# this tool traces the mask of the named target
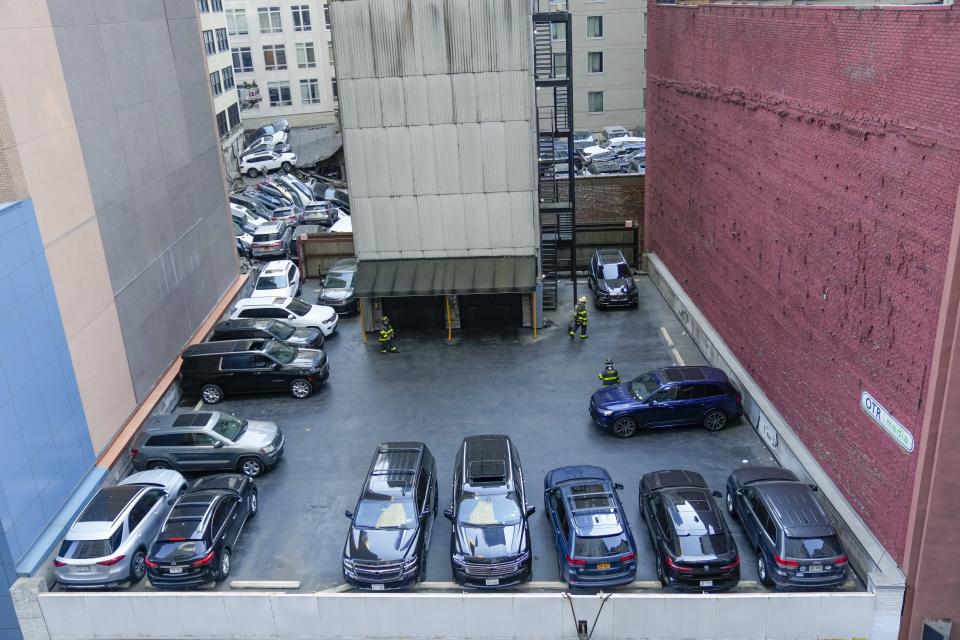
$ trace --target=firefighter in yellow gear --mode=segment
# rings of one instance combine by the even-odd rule
[[[608,357],[605,362],[605,368],[597,375],[602,382],[603,386],[611,386],[620,384],[621,380],[618,372],[614,365],[613,359]]]
[[[379,331],[378,339],[380,344],[380,353],[395,353],[398,351],[396,347],[393,343],[393,339],[395,335],[394,329],[390,323],[388,317],[384,315],[381,319],[381,327]]]
[[[569,327],[569,334],[570,338],[574,337],[579,328],[581,338],[584,339],[588,338],[587,332],[588,320],[586,307],[587,301],[586,296],[581,296],[578,301],[574,309],[573,319]]]

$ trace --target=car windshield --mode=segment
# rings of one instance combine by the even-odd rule
[[[329,272],[326,277],[323,284],[323,288],[339,289],[351,287],[353,276],[353,272]]]
[[[631,381],[630,385],[631,393],[639,400],[644,400],[658,390],[661,385],[651,373],[646,373]]]
[[[374,529],[410,529],[415,528],[417,520],[413,500],[375,499],[363,499],[358,506],[354,518],[354,525],[359,528]]]
[[[230,414],[222,413],[217,423],[213,428],[214,432],[231,441],[235,441],[245,432],[247,425],[247,421],[238,418]]]
[[[254,236],[254,242],[264,242],[273,241],[278,239],[278,234],[272,233],[260,233]]]
[[[465,492],[459,505],[457,519],[462,524],[473,526],[508,525],[520,523],[521,509],[516,494],[512,492],[496,495],[481,495]]]
[[[283,274],[276,276],[261,276],[257,281],[255,289],[259,290],[273,290],[288,287],[286,278]]]
[[[271,333],[281,340],[288,340],[295,332],[295,328],[287,323],[277,321],[268,326],[267,329],[271,331]]]
[[[828,558],[843,555],[843,550],[839,540],[836,536],[827,536],[820,538],[796,538],[786,537],[784,553],[787,558],[802,560]]]
[[[574,556],[590,558],[624,554],[630,551],[629,541],[623,533],[617,535],[598,537],[577,537],[574,544]]]
[[[265,352],[281,363],[287,364],[293,361],[297,355],[297,349],[286,345],[277,341],[271,340],[266,343],[265,348]]]
[[[606,264],[602,265],[603,279],[608,279],[631,278],[630,268],[626,264],[621,263],[617,264]]]
[[[303,316],[307,314],[311,309],[311,305],[307,304],[300,300],[293,298],[287,306],[288,310],[299,316]]]

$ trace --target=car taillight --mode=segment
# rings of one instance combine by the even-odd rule
[[[208,554],[200,559],[195,561],[190,564],[193,566],[201,566],[209,564],[213,560],[215,553],[212,549]]]
[[[777,565],[783,568],[796,568],[800,565],[799,561],[795,560],[781,558],[778,554],[774,554],[774,559]]]
[[[53,564],[57,567],[61,567],[66,565],[66,563],[58,560],[54,560]]]
[[[135,458],[138,454],[138,450],[137,448],[133,448],[130,450],[131,456]]]
[[[839,557],[834,561],[835,566],[836,565],[844,565],[848,564],[849,560],[848,561],[848,556],[844,555]]]
[[[125,559],[125,555],[120,555],[116,557],[108,560],[99,561],[96,564],[104,566],[111,566],[116,564]]]
[[[665,555],[666,562],[669,567],[675,570],[689,572],[695,570],[692,568],[679,565],[674,562],[671,557]]]
[[[720,566],[719,569],[724,571],[728,571],[736,568],[740,565],[740,561],[739,556],[734,562],[726,565]]]
[[[620,561],[623,562],[629,562],[635,560],[636,556],[636,553],[632,552],[620,556]]]
[[[152,568],[158,568],[159,565],[148,558],[146,558],[145,561],[147,567]]]
[[[579,566],[584,566],[587,564],[586,560],[581,559],[573,558],[567,555],[566,560],[569,564]]]

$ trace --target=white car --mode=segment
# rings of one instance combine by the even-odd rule
[[[628,136],[606,141],[600,145],[588,147],[582,150],[582,155],[587,159],[597,154],[616,150],[622,145],[630,143],[640,143],[645,144],[646,139],[641,137],[632,137]]]
[[[297,156],[291,151],[281,153],[271,152],[246,156],[240,159],[239,166],[240,173],[252,178],[260,174],[265,174],[269,171],[280,169],[284,171],[288,171],[293,168],[297,161]]]
[[[301,274],[296,264],[289,260],[278,260],[267,263],[258,276],[251,298],[275,298],[279,297],[290,298],[297,296],[301,289]]]
[[[610,141],[616,139],[630,136],[630,132],[623,126],[608,126],[603,128],[601,132],[603,137],[604,141]]]
[[[337,329],[338,315],[332,307],[321,305],[311,305],[297,298],[289,297],[277,297],[275,298],[248,298],[239,300],[236,304],[230,319],[276,319],[281,320],[298,328],[318,328],[327,338]]]

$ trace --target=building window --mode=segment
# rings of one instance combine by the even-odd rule
[[[225,111],[220,111],[216,116],[219,134],[221,138],[227,135],[230,130],[227,115]]]
[[[227,110],[228,122],[230,130],[232,130],[240,125],[240,120],[239,111],[237,103],[233,103]]]
[[[553,53],[553,73],[552,77],[557,78],[565,78],[567,75],[567,57],[565,53]]]
[[[287,63],[284,45],[263,45],[263,51],[266,70],[283,70],[287,68]]]
[[[236,73],[251,72],[254,70],[252,59],[251,47],[232,48],[233,64],[233,68]]]
[[[329,3],[324,1],[324,12],[325,30],[331,30],[330,14]]]
[[[603,38],[603,16],[587,16],[587,38]]]
[[[222,0],[211,0],[211,7],[214,12],[223,12]]]
[[[309,31],[312,29],[309,9],[308,5],[294,5],[291,7],[294,27],[294,31]]]
[[[603,52],[588,52],[587,69],[587,73],[603,73]]]
[[[645,109],[645,88],[641,88],[641,103],[640,107],[641,109]]]
[[[647,33],[647,13],[643,11],[643,32],[645,36]]]
[[[334,53],[333,44],[332,42],[328,42],[328,54],[329,64],[333,65],[334,63]]]
[[[312,41],[307,43],[296,43],[296,49],[297,63],[299,68],[309,68],[316,67],[315,53]]]
[[[202,32],[205,50],[207,55],[212,55],[216,53],[216,45],[213,30],[203,31]]]
[[[245,9],[227,9],[225,14],[229,35],[246,35],[249,33]]]
[[[338,95],[337,82],[336,78],[332,78],[334,79],[331,79],[332,91],[332,95],[334,102],[338,101]]]
[[[223,81],[223,86],[224,90],[228,90],[234,88],[235,84],[234,75],[232,67],[226,67],[221,70],[221,74]]]
[[[223,28],[218,28],[220,29],[216,29],[216,36],[218,51],[227,51],[229,48],[229,43],[227,34],[227,30]]]
[[[588,100],[588,112],[595,113],[603,112],[603,92],[588,92],[587,96]]]
[[[209,75],[211,88],[212,92],[214,96],[218,96],[222,94],[222,89],[220,73],[217,70]]]
[[[270,104],[272,106],[290,106],[292,102],[290,90],[290,83],[287,81],[279,82],[268,82],[268,89]]]
[[[282,31],[282,25],[280,7],[268,7],[266,8],[258,8],[258,13],[259,25],[261,33],[278,33]]]
[[[321,102],[321,99],[319,87],[319,81],[316,79],[310,79],[306,80],[300,80],[301,103],[306,104],[317,104]]]
[[[200,13],[208,13],[210,9],[209,4],[209,0],[198,0],[198,8]]]
[[[551,23],[551,36],[552,40],[566,40],[566,23]]]

